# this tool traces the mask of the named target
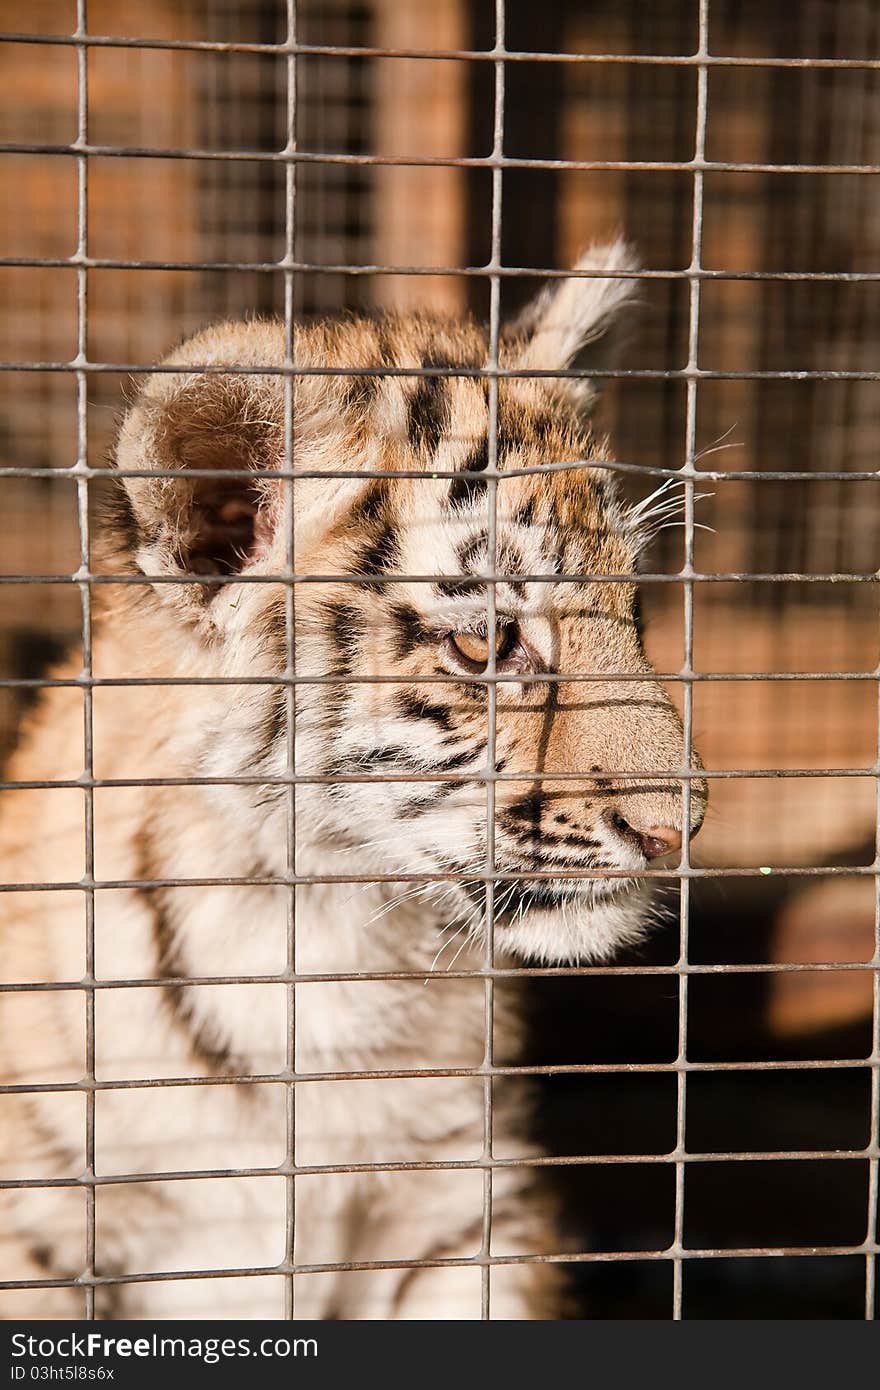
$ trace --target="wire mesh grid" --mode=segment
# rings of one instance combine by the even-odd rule
[[[1,40],[74,50],[77,76],[77,132],[74,141],[6,142],[3,153],[44,155],[72,161],[76,170],[76,250],[69,256],[6,256],[1,264],[11,268],[65,268],[76,276],[76,346],[70,358],[12,359],[1,363],[4,372],[70,374],[76,398],[76,461],[53,471],[75,485],[79,554],[75,573],[4,574],[2,585],[69,586],[79,597],[83,672],[71,677],[9,676],[0,685],[14,691],[64,687],[82,693],[83,773],[77,778],[4,782],[4,789],[79,789],[85,802],[84,874],[80,880],[1,884],[3,892],[81,892],[85,905],[85,969],[81,979],[2,984],[4,994],[81,991],[85,1016],[85,1073],[80,1081],[0,1085],[0,1094],[74,1092],[86,1098],[85,1167],[76,1177],[3,1179],[4,1188],[81,1188],[86,1200],[85,1265],[76,1278],[2,1279],[2,1289],[73,1286],[84,1291],[86,1316],[94,1319],[96,1289],[157,1281],[284,1276],[289,1316],[295,1312],[295,1277],[323,1272],[473,1266],[480,1270],[482,1318],[492,1313],[492,1271],[511,1263],[661,1262],[672,1268],[672,1318],[686,1317],[685,1282],[690,1261],[857,1256],[864,1264],[864,1317],[875,1317],[880,1122],[880,838],[875,830],[869,863],[792,863],[782,871],[788,879],[862,879],[874,887],[874,946],[871,958],[726,964],[690,958],[691,885],[702,879],[758,879],[768,871],[759,866],[693,864],[688,841],[693,780],[871,779],[880,806],[880,744],[870,765],[699,768],[694,759],[694,692],[702,683],[877,682],[880,669],[699,671],[694,650],[695,593],[705,584],[873,586],[876,573],[841,569],[768,571],[699,567],[695,550],[696,484],[876,483],[874,470],[710,470],[699,465],[698,392],[711,381],[878,381],[877,369],[708,368],[700,364],[701,296],[707,282],[765,281],[846,284],[880,282],[880,271],[712,269],[703,265],[704,188],[709,175],[880,174],[876,161],[833,164],[707,158],[709,73],[721,69],[876,71],[880,59],[718,54],[710,52],[710,0],[699,0],[696,51],[667,54],[515,51],[506,47],[505,2],[494,0],[494,40],[488,48],[401,48],[300,42],[295,0],[285,0],[284,33],[268,42],[110,36],[88,31],[87,0],[77,0],[73,34],[3,34]],[[297,691],[340,681],[297,668],[295,635],[298,586],[328,583],[328,576],[299,572],[291,526],[284,574],[269,575],[110,576],[92,570],[89,493],[105,471],[90,464],[88,384],[101,374],[182,370],[145,361],[94,360],[88,343],[90,271],[185,270],[281,274],[286,358],[282,366],[218,368],[206,362],[183,370],[257,372],[282,376],[286,404],[283,468],[245,476],[280,478],[291,506],[297,481],[323,475],[298,468],[293,420],[297,384],[304,376],[340,373],[297,363],[294,336],[299,277],[448,276],[488,285],[489,357],[483,369],[358,367],[350,374],[485,378],[489,409],[487,486],[488,564],[479,581],[485,588],[489,656],[484,674],[464,679],[486,688],[485,863],[480,874],[488,927],[482,968],[446,970],[446,978],[482,981],[485,1053],[479,1066],[299,1072],[295,1048],[296,990],[312,982],[423,980],[423,970],[299,972],[296,955],[296,888],[319,883],[429,883],[455,879],[455,873],[314,875],[297,867],[297,790],[306,784],[474,782],[474,772],[315,775],[298,769],[295,742]],[[499,364],[502,284],[537,274],[531,266],[506,264],[502,252],[504,179],[513,170],[676,172],[692,181],[691,257],[685,268],[625,272],[637,280],[680,282],[687,292],[687,357],[684,366],[595,371],[597,377],[683,383],[685,452],[681,466],[665,468],[619,460],[607,465],[625,477],[676,479],[684,494],[683,552],[677,569],[643,574],[642,585],[681,594],[683,661],[659,676],[681,689],[684,763],[650,775],[673,778],[681,787],[683,843],[678,867],[645,870],[642,877],[680,885],[680,951],[674,962],[601,966],[511,966],[495,960],[494,927],[498,885],[577,874],[500,871],[495,858],[496,787],[506,781],[541,781],[540,768],[512,773],[496,767],[497,688],[506,681],[549,680],[495,670],[496,583],[510,577],[499,568],[497,493],[502,480],[530,470],[498,469],[498,391],[506,377],[564,377],[566,373],[507,369]],[[104,1091],[229,1085],[230,1076],[144,1076],[107,1080],[96,1075],[95,998],[107,991],[247,983],[283,985],[287,999],[287,1060],[283,1071],[233,1076],[239,1087],[282,1082],[286,1091],[286,1154],[279,1165],[136,1173],[138,1184],[233,1177],[284,1177],[287,1194],[284,1259],[272,1267],[176,1269],[168,1272],[100,1273],[96,1247],[96,1192],[135,1180],[132,1173],[101,1173],[96,1162],[95,1099]],[[274,259],[141,259],[90,254],[89,177],[92,161],[105,158],[265,164],[283,169],[283,255]],[[151,148],[91,141],[89,124],[89,61],[94,52],[125,49],[261,55],[284,63],[285,140],[282,149]],[[452,168],[488,171],[491,187],[490,255],[484,264],[409,265],[304,259],[297,255],[297,169],[311,166]],[[493,86],[492,148],[488,155],[317,153],[297,145],[297,61],[317,56],[451,61],[490,69]],[[97,585],[283,583],[287,665],[279,677],[135,677],[95,674],[92,658],[92,596]],[[93,702],[95,690],[186,685],[279,686],[285,691],[288,765],[281,777],[101,777],[94,772]],[[505,154],[505,94],[509,67],[526,63],[689,69],[695,76],[691,157],[673,160],[527,158]],[[96,877],[94,792],[109,788],[276,784],[287,797],[287,871],[285,875],[118,878]],[[276,885],[287,891],[287,964],[275,974],[102,978],[95,967],[95,895],[119,889]],[[483,1181],[480,1248],[474,1256],[308,1263],[295,1258],[296,1182],[313,1174],[477,1170]],[[296,1159],[295,1088],[325,1081],[407,1078],[473,1076],[482,1086],[482,1151],[477,1159],[301,1164]],[[494,1057],[495,989],[510,978],[665,978],[678,990],[675,1055],[664,1061],[500,1064]],[[503,1169],[663,1164],[674,1170],[673,1238],[653,1248],[569,1250],[563,1253],[498,1255],[492,1252],[493,1176]],[[696,977],[737,975],[826,975],[873,972],[870,1055],[714,1060],[689,1055],[689,986]],[[685,1228],[689,1170],[696,1164],[858,1160],[868,1167],[865,1239],[807,1246],[693,1244]],[[493,1085],[506,1076],[623,1074],[675,1077],[675,1142],[664,1151],[500,1156],[493,1151]],[[701,1074],[841,1071],[870,1068],[869,1135],[864,1146],[693,1149],[686,1133],[689,1083]],[[629,583],[629,574],[537,574],[518,576],[531,582]],[[432,574],[339,575],[333,584],[434,583]],[[399,684],[408,677],[386,673],[344,678],[365,685]],[[3,478],[41,478],[42,468],[13,464],[2,469]],[[598,672],[565,671],[549,681],[590,682]],[[619,671],[613,681],[638,683],[655,675]],[[553,772],[553,782],[579,781],[584,771]],[[643,775],[613,768],[603,774],[622,782]],[[548,282],[568,272],[544,268],[539,275]],[[567,458],[552,467],[569,470],[585,463]],[[374,477],[422,476],[375,470]]]

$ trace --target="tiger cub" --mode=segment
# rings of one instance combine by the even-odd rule
[[[588,416],[597,390],[582,362],[613,325],[633,286],[627,249],[620,244],[594,250],[502,336],[496,397],[484,327],[420,317],[352,318],[295,328],[295,375],[285,380],[285,329],[279,322],[223,323],[184,343],[144,385],[120,427],[116,501],[105,523],[92,662],[93,806],[83,788],[83,692],[74,685],[46,690],[8,774],[28,786],[4,794],[0,873],[19,890],[3,895],[2,956],[5,982],[53,986],[2,992],[3,1176],[33,1183],[2,1192],[0,1306],[5,1317],[81,1318],[91,1283],[97,1318],[282,1317],[291,1292],[295,1317],[400,1319],[486,1316],[508,1319],[558,1316],[557,1265],[534,1258],[563,1250],[536,1187],[522,1083],[492,1068],[515,1060],[519,1027],[509,978],[486,984],[490,934],[495,968],[518,962],[604,961],[644,930],[644,867],[681,847],[683,734],[676,712],[651,674],[637,628],[634,583],[594,579],[635,573],[646,511],[623,506]],[[701,823],[706,789],[693,780],[690,832]],[[283,479],[288,404],[296,480]],[[94,1060],[94,1128],[86,1099]],[[308,582],[278,582],[291,567]]]

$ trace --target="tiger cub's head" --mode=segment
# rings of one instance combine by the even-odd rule
[[[289,768],[296,770],[297,830],[304,858],[333,848],[332,872],[417,876],[430,913],[480,929],[486,918],[486,876],[495,873],[494,912],[497,945],[547,960],[601,959],[638,933],[645,914],[640,871],[681,845],[683,736],[678,716],[652,675],[640,641],[634,582],[642,539],[640,516],[620,503],[604,440],[591,433],[589,411],[595,395],[584,356],[612,324],[634,281],[613,274],[631,267],[620,244],[590,252],[579,276],[561,279],[501,338],[497,387],[490,383],[487,329],[428,317],[349,318],[296,329],[289,357],[283,325],[274,322],[224,323],[190,340],[148,381],[123,423],[117,457],[124,488],[115,535],[118,565],[157,578],[141,617],[189,671],[251,682],[203,688],[192,697],[190,739],[200,775],[252,779],[214,790],[272,866],[284,868]],[[689,804],[692,834],[702,822],[706,787],[694,779]],[[294,480],[275,477],[292,457]],[[272,582],[292,569],[296,584]]]

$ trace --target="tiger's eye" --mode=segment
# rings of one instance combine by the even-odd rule
[[[487,664],[489,656],[489,641],[487,635],[479,632],[460,632],[451,636],[450,641],[457,654],[468,664],[482,668]],[[496,660],[503,659],[510,653],[516,641],[517,630],[515,624],[508,623],[496,626],[495,641]]]
[[[480,665],[484,665],[488,662],[489,645],[487,637],[478,633],[465,632],[455,634],[451,640],[456,651],[468,661]]]

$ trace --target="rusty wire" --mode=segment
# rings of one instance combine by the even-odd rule
[[[697,482],[877,481],[878,472],[714,471],[701,468],[696,446],[698,390],[702,381],[878,381],[880,370],[712,370],[699,366],[701,285],[718,280],[860,283],[880,281],[880,271],[848,272],[708,269],[701,264],[704,176],[711,172],[880,175],[877,163],[797,164],[707,159],[708,74],[712,68],[880,70],[880,60],[714,55],[709,46],[709,0],[700,0],[697,52],[665,55],[525,52],[505,48],[505,0],[496,0],[493,47],[427,50],[319,45],[297,41],[296,0],[285,0],[286,38],[276,43],[126,38],[88,33],[87,0],[77,0],[77,29],[70,35],[0,34],[0,42],[72,47],[77,61],[77,138],[71,143],[5,142],[0,154],[42,154],[76,161],[77,247],[70,257],[3,256],[2,268],[70,268],[77,285],[77,351],[70,361],[0,361],[0,372],[71,373],[76,384],[77,458],[69,468],[0,467],[0,477],[70,479],[76,486],[80,566],[74,574],[2,575],[0,585],[73,585],[80,595],[83,667],[76,677],[2,678],[0,688],[28,690],[64,687],[83,691],[83,774],[75,779],[0,781],[0,789],[72,788],[84,793],[84,875],[75,882],[2,883],[0,892],[82,892],[85,904],[85,970],[79,980],[3,982],[0,993],[82,992],[85,1010],[85,1073],[79,1081],[0,1084],[0,1095],[77,1092],[86,1096],[85,1167],[77,1176],[3,1179],[3,1188],[78,1188],[86,1191],[85,1265],[77,1278],[2,1279],[0,1288],[82,1288],[88,1318],[95,1318],[95,1289],[146,1282],[283,1275],[293,1317],[295,1276],[324,1271],[480,1267],[482,1317],[491,1315],[491,1270],[510,1263],[670,1262],[673,1272],[672,1317],[681,1319],[686,1265],[693,1260],[856,1255],[865,1259],[865,1318],[875,1317],[878,1197],[880,1173],[880,816],[870,864],[773,868],[777,877],[867,877],[875,883],[875,951],[870,961],[704,964],[688,959],[689,891],[693,879],[755,877],[767,869],[701,867],[690,862],[688,809],[693,778],[874,778],[880,813],[880,753],[872,767],[697,769],[693,767],[693,686],[706,681],[878,681],[880,670],[700,672],[694,668],[694,586],[722,582],[876,584],[877,573],[702,573],[694,566],[694,501]],[[298,273],[419,276],[452,275],[484,280],[490,290],[489,359],[485,369],[356,367],[341,374],[486,377],[490,415],[488,468],[489,564],[474,584],[485,589],[490,636],[495,624],[495,583],[512,577],[496,566],[497,488],[503,477],[533,470],[497,470],[498,381],[511,377],[575,375],[500,368],[498,359],[501,281],[522,277],[550,280],[572,272],[502,264],[503,173],[520,169],[688,173],[693,183],[691,262],[683,269],[628,271],[631,279],[680,281],[688,286],[688,358],[676,368],[591,371],[596,377],[683,381],[686,393],[685,459],[680,469],[612,461],[603,468],[682,480],[685,500],[684,556],[680,572],[641,574],[639,583],[682,586],[684,663],[659,677],[683,685],[685,763],[650,776],[675,778],[682,786],[684,842],[678,868],[594,873],[680,884],[680,957],[670,965],[498,967],[493,950],[494,898],[497,884],[577,874],[501,872],[494,862],[494,796],[498,781],[577,780],[583,773],[496,772],[494,756],[497,682],[591,681],[596,672],[509,676],[494,670],[494,642],[485,675],[460,678],[488,686],[487,772],[318,776],[297,768],[295,752],[296,691],[300,685],[336,684],[340,678],[299,671],[294,642],[297,585],[319,583],[434,583],[432,575],[319,575],[298,573],[291,534],[284,572],[257,576],[117,576],[93,572],[90,553],[89,486],[106,474],[88,463],[87,385],[90,374],[140,372],[260,372],[283,377],[286,402],[284,468],[246,475],[280,478],[290,498],[298,480],[324,475],[297,467],[292,421],[298,378],[338,371],[298,365],[293,352],[294,276]],[[457,874],[298,874],[295,792],[300,784],[484,782],[487,844],[484,868],[468,876],[484,886],[489,931],[483,967],[444,971],[447,978],[483,981],[486,1052],[480,1066],[302,1072],[296,1066],[294,1018],[296,989],[314,982],[423,979],[424,971],[308,972],[297,970],[295,887],[313,883],[443,882]],[[285,169],[284,255],[278,260],[128,260],[89,254],[88,160],[105,157],[269,163]],[[310,164],[487,169],[493,181],[490,259],[484,266],[317,264],[294,257],[296,166]],[[279,151],[137,147],[94,143],[89,139],[88,54],[93,49],[148,49],[269,55],[285,63],[286,141]],[[296,138],[296,58],[309,57],[445,59],[490,65],[495,76],[492,152],[482,156],[440,157],[316,152],[298,148]],[[275,272],[284,278],[284,364],[238,368],[90,360],[88,353],[88,275],[100,269]],[[277,677],[99,677],[92,672],[92,589],[97,584],[271,582],[285,587],[287,669]],[[693,155],[683,160],[578,160],[511,157],[504,152],[505,69],[512,63],[615,64],[691,68],[697,76]],[[94,689],[198,684],[283,686],[287,702],[287,769],[282,777],[107,778],[94,776],[92,699]],[[138,786],[247,785],[270,783],[286,787],[288,812],[287,872],[283,875],[103,880],[95,877],[94,794],[97,789]],[[126,1183],[283,1175],[288,1193],[284,1258],[278,1266],[103,1275],[96,1273],[96,1189]],[[95,894],[106,889],[256,885],[284,888],[289,902],[286,969],[271,974],[102,979],[95,969]],[[115,1078],[96,1076],[95,999],[104,990],[247,984],[283,984],[288,1000],[288,1050],[285,1068],[268,1074]],[[480,1252],[472,1257],[317,1264],[294,1260],[296,1177],[329,1173],[378,1173],[471,1168],[484,1175]],[[494,982],[516,978],[658,974],[677,981],[679,1023],[675,1055],[666,1061],[503,1066],[492,1054]],[[688,1057],[688,985],[694,975],[873,971],[873,1040],[869,1057],[717,1061]],[[491,1254],[492,1174],[500,1168],[667,1164],[675,1169],[674,1239],[663,1249],[499,1256]],[[96,1172],[95,1103],[102,1091],[170,1087],[280,1085],[287,1091],[286,1157],[280,1165],[111,1174]],[[293,1086],[322,1081],[413,1077],[479,1077],[484,1094],[481,1154],[468,1159],[297,1165]],[[868,1163],[867,1233],[862,1243],[824,1246],[716,1248],[687,1246],[684,1223],[689,1163],[818,1160]],[[498,1157],[492,1146],[493,1080],[507,1075],[670,1074],[677,1085],[675,1145],[665,1152]],[[685,1125],[688,1076],[697,1073],[843,1070],[868,1066],[871,1074],[870,1135],[862,1148],[698,1151],[688,1149]],[[519,575],[534,582],[630,583],[632,575]],[[395,683],[406,676],[346,677],[356,683]],[[658,677],[624,672],[601,678],[624,682]],[[571,459],[557,468],[588,466]]]

